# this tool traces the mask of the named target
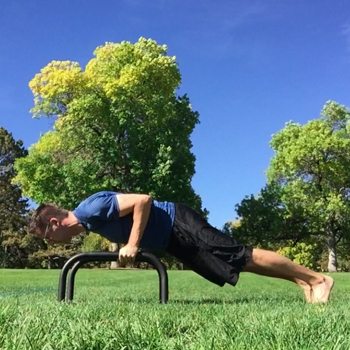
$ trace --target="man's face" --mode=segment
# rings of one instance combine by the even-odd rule
[[[73,235],[70,231],[71,231],[70,228],[62,225],[61,224],[58,219],[52,218],[51,218],[48,223],[46,227],[45,231],[40,234],[40,237],[45,240],[49,243],[65,243],[70,241]]]

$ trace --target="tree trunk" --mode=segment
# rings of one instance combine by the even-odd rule
[[[329,233],[328,244],[329,257],[328,262],[328,272],[337,272],[337,258],[336,241],[335,237],[333,233]]]
[[[119,248],[117,243],[110,243],[109,247],[109,251],[114,252],[118,251],[119,249]],[[116,261],[112,261],[110,264],[110,269],[114,269],[118,268],[118,262]]]

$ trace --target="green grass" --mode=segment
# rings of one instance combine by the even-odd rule
[[[273,349],[350,349],[350,275],[345,273],[333,274],[336,282],[330,303],[326,305],[308,305],[303,301],[302,292],[291,283],[243,273],[236,288],[228,286],[221,288],[211,284],[189,271],[169,271],[169,285],[170,297],[168,305],[159,305],[158,300],[158,278],[155,271],[119,270],[96,270],[80,270],[77,275],[74,303],[69,304],[56,302],[59,271],[27,270],[0,270],[0,349],[143,349]]]

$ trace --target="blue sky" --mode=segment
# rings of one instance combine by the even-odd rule
[[[350,3],[345,0],[255,0],[181,1],[151,0],[62,0],[58,1],[36,0],[2,0],[0,4],[0,125],[10,131],[16,139],[22,139],[27,147],[36,142],[40,136],[52,127],[52,120],[32,119],[29,111],[33,103],[28,83],[50,60],[65,60],[78,61],[83,68],[92,57],[94,49],[105,42],[136,41],[142,36],[167,45],[169,54],[176,56],[182,76],[182,82],[179,94],[188,93],[193,109],[200,113],[200,123],[192,134],[193,152],[196,157],[196,174],[193,179],[193,187],[203,200],[203,205],[210,211],[209,222],[219,227],[236,216],[234,208],[246,195],[258,193],[266,182],[265,173],[273,154],[269,146],[271,135],[281,129],[287,121],[292,120],[303,123],[318,116],[325,101],[333,99],[349,107],[350,55]]]

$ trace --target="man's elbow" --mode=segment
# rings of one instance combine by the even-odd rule
[[[144,194],[146,195],[142,195],[141,202],[142,204],[146,206],[150,206],[152,202],[152,197],[150,195]]]

